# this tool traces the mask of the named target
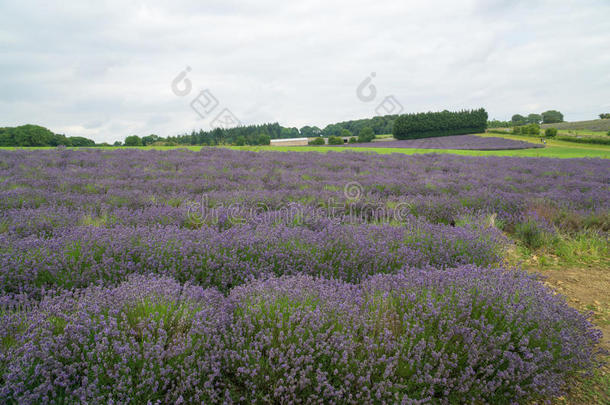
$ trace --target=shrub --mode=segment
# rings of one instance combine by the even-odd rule
[[[358,142],[364,143],[369,142],[371,142],[374,138],[375,140],[375,135],[373,131],[370,127],[365,127],[359,132],[358,137]]]
[[[514,131],[516,131],[513,133],[529,136],[538,136],[540,133],[540,126],[537,124],[530,124],[519,127],[515,127]]]
[[[530,124],[526,126],[529,135],[538,136],[540,133],[540,126],[537,124]]]
[[[344,144],[343,138],[335,136],[332,136],[328,138],[328,144],[331,145],[340,145]]]
[[[354,144],[352,143],[357,143],[359,142],[358,138],[354,137],[350,137],[349,139],[349,143]]]
[[[556,136],[558,132],[559,131],[555,128],[549,128],[545,129],[545,136],[547,137],[551,137],[551,138]]]
[[[310,139],[308,142],[309,145],[325,145],[325,143],[324,138],[320,137],[315,137],[317,138]]]

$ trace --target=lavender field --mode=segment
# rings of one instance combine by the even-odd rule
[[[538,235],[587,229],[607,239],[610,208],[610,165],[599,159],[542,159],[440,155],[372,155],[353,152],[306,153],[237,151],[206,147],[199,152],[183,150],[78,150],[0,151],[0,402],[5,403],[456,403],[532,403],[561,395],[569,378],[595,367],[601,334],[586,315],[574,309],[532,275],[506,262],[506,252],[519,242],[530,243]]]
[[[376,147],[399,148],[441,149],[466,150],[514,150],[545,147],[542,143],[535,143],[515,140],[497,137],[482,137],[474,135],[456,135],[454,136],[432,137],[427,138],[403,140],[380,141],[371,143],[352,143],[348,145],[351,147]]]

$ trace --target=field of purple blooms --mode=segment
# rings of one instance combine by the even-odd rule
[[[351,147],[375,147],[398,148],[437,149],[472,150],[513,150],[535,148],[541,148],[545,146],[541,143],[535,143],[515,140],[497,137],[482,137],[474,135],[458,135],[454,136],[448,136],[403,140],[381,141],[369,143],[352,143],[345,145]]]
[[[529,403],[559,395],[570,377],[595,367],[600,333],[585,315],[572,308],[530,274],[504,263],[505,252],[514,243],[512,236],[591,229],[607,237],[610,212],[610,165],[597,159],[548,159],[438,155],[373,155],[353,152],[305,153],[235,151],[211,147],[202,151],[88,150],[0,151],[0,403],[26,403]]]

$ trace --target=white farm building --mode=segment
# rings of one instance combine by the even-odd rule
[[[308,138],[288,138],[284,139],[271,139],[270,143],[271,145],[280,146],[304,146],[308,145]]]

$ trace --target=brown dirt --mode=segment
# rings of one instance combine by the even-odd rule
[[[610,269],[597,267],[569,268],[541,268],[529,268],[531,272],[541,274],[547,278],[543,282],[556,292],[565,296],[569,305],[582,311],[593,313],[592,322],[602,330],[603,336],[600,346],[610,352]],[[604,366],[595,371],[594,375],[579,378],[568,387],[566,395],[555,399],[553,404],[568,404],[572,405],[591,404],[610,404],[610,367],[608,361],[610,357],[606,356]]]
[[[601,343],[604,348],[610,350],[610,269],[590,267],[591,268],[570,268],[538,269],[532,270],[546,277],[545,284],[562,295],[566,296],[567,302],[572,306],[582,311],[589,311],[593,313],[593,321],[602,331],[604,335]]]

